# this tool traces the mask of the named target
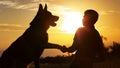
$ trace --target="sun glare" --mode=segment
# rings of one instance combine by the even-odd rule
[[[82,27],[82,15],[80,13],[76,12],[70,12],[63,14],[65,15],[61,26],[60,29],[61,30],[67,32],[65,33],[69,33],[74,34],[79,27]]]

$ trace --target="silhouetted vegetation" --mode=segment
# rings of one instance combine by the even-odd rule
[[[117,58],[116,59],[120,58],[120,43],[114,42],[113,41],[113,45],[108,48],[112,51],[108,52],[110,58],[115,58],[113,59]]]
[[[62,63],[70,63],[72,60],[74,56],[74,53],[73,55],[65,56],[61,56],[49,57],[51,56],[45,57],[41,57],[40,59],[40,63],[59,63],[57,64]],[[110,47],[106,48],[106,55],[107,57],[106,58],[110,60],[111,58],[114,59],[120,59],[120,43],[114,42],[113,43]],[[109,52],[109,50],[110,50],[110,51]]]
[[[61,56],[49,57],[50,56],[43,58],[44,57],[40,58],[40,63],[66,63],[71,62],[74,55],[70,55],[72,56]]]

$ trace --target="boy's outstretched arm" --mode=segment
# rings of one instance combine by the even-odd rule
[[[67,51],[68,52],[73,52],[77,50],[73,47],[75,46],[72,46],[68,48]]]
[[[78,47],[77,48],[78,44],[78,43],[75,39],[70,47],[68,47],[67,52],[71,52],[69,53],[74,52],[76,51]]]

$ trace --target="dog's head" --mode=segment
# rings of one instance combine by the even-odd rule
[[[55,22],[60,18],[58,16],[52,15],[52,13],[47,10],[47,5],[45,5],[44,9],[40,3],[38,11],[35,17],[31,23],[29,24],[32,26],[36,26],[34,25],[38,26],[36,25],[47,26],[45,25],[50,26],[56,26],[56,23]]]

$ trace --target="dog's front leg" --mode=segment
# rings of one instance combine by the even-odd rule
[[[39,58],[38,58],[34,60],[35,68],[40,68]]]

